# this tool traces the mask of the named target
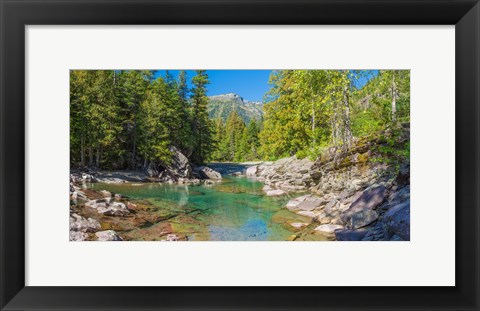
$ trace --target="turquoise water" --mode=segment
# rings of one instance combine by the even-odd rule
[[[188,234],[188,240],[214,240],[237,241],[262,240],[285,240],[294,233],[284,221],[294,221],[295,214],[288,212],[284,207],[289,197],[266,197],[262,191],[263,183],[243,177],[233,177],[226,175],[222,182],[211,185],[176,185],[160,183],[141,183],[107,184],[97,183],[89,184],[88,187],[97,190],[106,190],[124,195],[133,200],[147,200],[151,203],[162,208],[167,205],[186,211],[196,210],[200,212],[193,215],[197,232]],[[171,221],[180,229],[183,223],[175,223],[175,217]]]

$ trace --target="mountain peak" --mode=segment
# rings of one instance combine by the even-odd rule
[[[235,110],[244,121],[247,125],[252,119],[260,119],[263,115],[262,103],[258,102],[251,102],[246,100],[238,94],[231,93],[209,96],[209,103],[208,107],[209,117],[212,119],[221,118],[225,122],[231,112]]]

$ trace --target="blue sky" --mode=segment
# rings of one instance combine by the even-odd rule
[[[210,82],[207,86],[207,96],[229,93],[235,93],[250,101],[262,101],[263,96],[269,89],[268,81],[271,70],[207,70]],[[189,82],[189,86],[192,87],[190,80],[195,74],[194,70],[187,70],[187,75]],[[179,70],[170,70],[168,71],[176,77],[178,74]],[[156,74],[164,76],[165,75],[165,71],[161,70]]]
[[[268,82],[270,74],[272,70],[207,70],[210,82],[207,86],[207,96],[229,93],[235,93],[249,101],[262,101],[263,96],[270,88]],[[359,86],[363,86],[370,78],[377,75],[379,71],[372,71],[372,76],[357,82]],[[187,70],[187,75],[190,89],[192,86],[190,82],[195,73],[194,70]],[[179,70],[168,70],[168,71],[177,78]],[[158,70],[157,75],[165,76],[165,70]]]

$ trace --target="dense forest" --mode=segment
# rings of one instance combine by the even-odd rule
[[[371,135],[385,128],[395,129],[400,123],[409,122],[410,92],[410,72],[405,70],[365,71],[335,70],[284,70],[272,72],[269,83],[271,88],[264,98],[264,115],[262,119],[252,119],[247,125],[234,109],[225,122],[220,118],[213,120],[209,119],[207,89],[209,81],[206,71],[199,69],[191,79],[184,70],[176,77],[167,72],[164,76],[157,76],[154,71],[116,70],[72,70],[70,80],[70,121],[71,165],[76,166],[94,166],[106,169],[139,169],[153,162],[169,163],[174,149],[180,150],[192,163],[201,164],[207,161],[232,161],[271,160],[294,155],[300,158],[308,156],[314,158],[331,145],[345,151],[356,138]]]

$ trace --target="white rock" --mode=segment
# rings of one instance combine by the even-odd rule
[[[308,223],[290,223],[291,226],[295,228],[299,229],[303,227],[308,225]]]
[[[85,241],[85,240],[88,236],[88,234],[84,232],[78,231],[70,231],[69,234],[69,240],[72,241]]]
[[[122,241],[122,239],[118,236],[116,232],[112,230],[107,230],[103,231],[99,231],[95,233],[96,236],[98,241]]]
[[[257,166],[251,166],[246,169],[246,175],[250,177],[255,177],[257,172]]]
[[[89,232],[94,232],[100,229],[101,227],[100,223],[97,221],[91,218],[86,219],[75,213],[71,215],[70,220],[70,230],[76,231]]]
[[[97,212],[101,213],[105,215],[114,216],[124,216],[129,214],[130,212],[124,203],[119,202],[115,202],[105,207],[101,206],[99,207],[97,204]]]
[[[317,216],[317,214],[311,211],[297,211],[296,213],[300,215],[308,217],[313,218]]]
[[[111,198],[112,197],[112,193],[106,190],[101,190],[100,193],[101,193],[103,197],[107,198]]]
[[[266,192],[266,195],[269,196],[280,196],[285,194],[285,192],[284,191],[279,189],[274,189],[276,190],[271,190]]]
[[[316,231],[326,233],[334,233],[335,231],[336,230],[345,228],[341,225],[325,224],[319,226],[314,229]]]

